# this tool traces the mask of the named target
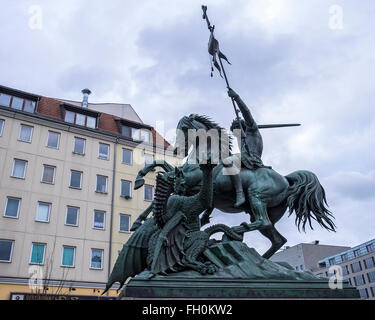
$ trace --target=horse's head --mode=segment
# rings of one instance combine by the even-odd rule
[[[181,119],[178,124],[176,130],[176,142],[174,152],[175,155],[180,154],[184,155],[184,157],[188,156],[188,153],[191,146],[194,145],[198,148],[199,140],[197,143],[197,131],[202,130],[209,131],[213,129],[217,131],[217,135],[219,138],[219,150],[226,149],[225,154],[229,155],[232,147],[232,140],[230,136],[226,133],[226,130],[221,127],[216,123],[209,119],[208,117],[195,114],[191,114],[190,116],[186,116]],[[193,132],[189,135],[189,130],[192,130],[196,132]]]

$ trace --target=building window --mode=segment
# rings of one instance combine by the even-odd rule
[[[91,249],[91,262],[90,267],[93,269],[102,269],[103,253],[104,250],[100,249]]]
[[[145,157],[145,166],[148,165],[152,164],[154,160],[154,156],[150,154],[146,154],[144,155]]]
[[[107,144],[99,143],[99,158],[101,159],[108,160],[109,158],[109,154],[110,146]]]
[[[79,171],[71,170],[70,185],[71,188],[80,189],[81,189],[82,183],[82,175],[83,173]]]
[[[83,126],[90,128],[96,128],[96,118],[79,113],[74,112],[66,110],[65,113],[65,121],[69,123],[73,123],[78,125]]]
[[[4,124],[6,122],[4,120],[0,119],[0,136],[2,136]]]
[[[372,296],[375,297],[375,287],[371,287]]]
[[[41,222],[49,222],[50,216],[51,204],[49,203],[42,202],[38,202],[37,213],[36,217],[36,221]]]
[[[375,281],[375,271],[371,272],[370,272],[367,274],[369,282],[372,283],[374,283]]]
[[[127,149],[123,149],[122,156],[122,163],[130,165],[132,164],[132,150]]]
[[[74,140],[74,146],[73,153],[77,154],[84,155],[85,151],[85,139],[75,137]]]
[[[34,101],[13,96],[2,93],[0,93],[0,105],[13,108],[14,109],[20,110],[33,113],[35,109],[36,102]]]
[[[107,193],[107,187],[108,177],[99,175],[97,175],[96,192],[101,193]]]
[[[55,176],[56,167],[48,165],[43,165],[43,169],[42,180],[41,180],[43,183],[54,184]]]
[[[5,211],[4,215],[5,217],[14,218],[18,218],[19,214],[21,199],[9,197],[7,197],[7,199]]]
[[[33,128],[32,126],[24,125],[20,125],[19,137],[18,138],[19,141],[31,143],[32,140]]]
[[[352,264],[351,265],[352,270],[353,274],[355,272],[360,272],[362,269],[360,262],[359,261]]]
[[[375,244],[373,243],[366,246],[366,248],[367,252],[371,252],[375,250]],[[0,134],[1,136],[1,132],[0,130]]]
[[[65,114],[65,121],[70,123],[74,123],[75,119],[75,113],[70,111],[66,111]]]
[[[89,128],[96,128],[96,118],[88,116],[87,115],[86,126]]]
[[[13,249],[14,245],[14,241],[12,240],[5,240],[1,239],[0,242],[0,262],[11,262],[12,258]]]
[[[45,250],[46,246],[45,244],[37,243],[33,243],[32,246],[30,262],[30,264],[38,264],[43,265],[44,263]]]
[[[121,180],[121,197],[130,198],[131,196],[131,182],[126,180]]]
[[[74,267],[75,263],[75,247],[65,246],[63,246],[62,261],[61,266],[66,267]]]
[[[358,290],[360,294],[360,298],[363,299],[367,299],[369,298],[367,288],[362,289]]]
[[[330,266],[335,265],[335,258],[331,258],[330,260],[329,258],[329,264]]]
[[[354,257],[359,257],[360,255],[360,249],[357,249],[353,251]]]
[[[131,128],[127,126],[123,125],[122,128],[122,136],[124,136],[130,138],[132,137],[131,130]]]
[[[28,161],[15,159],[13,165],[12,173],[12,177],[17,178],[23,179],[25,178],[27,163],[27,162]]]
[[[142,129],[132,128],[132,137],[135,141],[136,140],[142,141],[148,143],[150,142],[150,131],[145,129]]]
[[[86,116],[82,114],[77,113],[76,116],[76,124],[83,126],[85,126]]]
[[[356,286],[360,286],[365,284],[365,279],[363,275],[359,275],[359,276],[354,277],[355,283]]]
[[[66,218],[65,225],[72,226],[78,226],[78,225],[79,207],[74,207],[68,206],[67,209],[66,214]]]
[[[374,261],[374,257],[370,257],[364,260],[364,264],[366,269],[373,268],[375,265]]]
[[[120,232],[130,232],[130,217],[129,215],[121,214],[120,215]]]
[[[343,255],[342,253],[341,258],[343,262],[348,261],[348,254],[346,253],[344,254]]]
[[[153,199],[153,186],[149,185],[145,185],[144,188],[144,200],[147,201],[152,201]]]
[[[50,131],[48,131],[47,146],[48,147],[58,149],[59,147],[60,135],[61,134],[56,132]]]
[[[11,96],[3,93],[0,93],[0,105],[8,107],[10,106]]]
[[[348,265],[346,265],[342,267],[343,276],[345,276],[349,274],[349,270]]]
[[[94,219],[93,228],[98,229],[104,230],[105,226],[105,212],[103,211],[95,210],[94,213]]]

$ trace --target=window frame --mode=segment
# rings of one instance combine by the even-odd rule
[[[0,123],[2,123],[2,125],[0,127],[0,138],[3,134],[3,130],[5,125],[5,120],[4,119],[0,119]]]
[[[46,147],[59,150],[60,143],[61,133],[59,132],[48,130],[46,145]],[[56,147],[48,145],[50,134],[51,133],[56,134],[58,138],[57,141],[57,145]]]
[[[102,210],[100,210],[94,209],[93,216],[93,229],[98,230],[105,230],[106,218],[106,211]],[[95,213],[98,212],[102,212],[103,214],[103,228],[100,228],[95,226]]]
[[[127,180],[123,179],[121,179],[120,182],[121,183],[120,188],[120,196],[123,198],[128,199],[132,198],[132,181]],[[130,185],[129,191],[129,195],[124,195],[123,192],[123,182],[128,182]]]
[[[11,248],[9,255],[9,260],[0,260],[0,263],[12,263],[13,254],[14,248],[15,240],[5,239],[0,239],[0,243],[2,241],[7,241],[12,243]]]
[[[64,268],[75,268],[75,263],[76,251],[76,247],[74,246],[67,245],[63,245],[62,250],[61,260],[61,264],[60,266]],[[64,252],[65,248],[70,248],[74,250],[73,257],[73,261],[72,265],[65,265],[63,264],[64,258]]]
[[[20,179],[24,180],[26,178],[26,174],[28,163],[28,161],[26,160],[14,158],[13,160],[13,164],[11,176],[13,178]],[[15,164],[17,161],[24,162],[25,164],[24,169],[24,173],[23,177],[19,177],[14,175]]]
[[[37,206],[37,210],[35,220],[35,222],[45,223],[49,223],[50,221],[52,205],[52,203],[50,203],[42,201],[38,201]],[[41,204],[46,205],[48,205],[48,220],[46,221],[42,220],[38,220],[39,205]]]
[[[367,273],[368,282],[371,283],[375,283],[375,271],[371,271]],[[374,275],[372,280],[371,278],[370,278],[370,274]]]
[[[105,143],[99,142],[98,149],[98,158],[102,160],[111,160],[109,159],[110,155],[110,145]],[[101,145],[103,145],[107,147],[108,152],[106,157],[101,156],[100,149]]]
[[[49,165],[45,164],[43,164],[43,169],[42,173],[41,182],[42,183],[54,185],[55,183],[56,170],[56,166]],[[53,171],[53,177],[52,182],[45,181],[43,180],[45,171],[46,166],[47,167],[55,169]]]
[[[65,222],[64,225],[73,227],[77,227],[79,226],[79,222],[80,208],[78,207],[67,205],[66,210],[65,218]],[[69,224],[67,221],[69,208],[76,209],[77,209],[76,214],[76,224]]]
[[[154,197],[154,186],[145,184],[144,187],[144,201],[151,202],[153,201]],[[151,187],[152,191],[151,199],[146,199],[146,187]]]
[[[121,160],[122,164],[129,165],[133,165],[133,150],[126,148],[122,148],[122,158]],[[130,152],[130,163],[124,162],[124,152],[125,150]]]
[[[83,173],[82,171],[75,170],[71,169],[70,180],[69,184],[69,188],[70,188],[78,190],[82,190]],[[80,173],[80,186],[78,187],[72,186],[72,173],[75,172]]]
[[[148,165],[152,164],[155,160],[155,159],[154,155],[149,153],[145,153],[144,156],[144,161],[145,159],[144,164],[145,166]],[[152,161],[149,163],[147,163],[146,158],[147,156],[152,157]]]
[[[32,143],[32,140],[34,127],[29,125],[23,124],[21,122],[19,130],[19,135],[17,141],[28,143]],[[22,140],[21,137],[22,128],[25,127],[31,128],[30,139],[29,141],[25,140]]]
[[[0,104],[0,106],[2,106],[10,108],[12,100],[12,95],[7,93],[1,92],[0,91],[0,95],[5,95],[9,97],[9,100],[8,105]]]
[[[74,137],[73,152],[73,154],[81,155],[84,156],[85,155],[86,147],[86,139],[84,138],[78,137]],[[76,147],[76,144],[77,140],[82,140],[83,142],[83,151],[82,153],[75,151]]]
[[[96,129],[97,127],[98,117],[91,116],[86,114],[74,111],[69,110],[65,110],[64,117],[64,122],[74,124],[79,126],[88,128],[92,129]],[[77,123],[77,115],[83,116],[84,118],[84,124]],[[73,114],[73,121],[68,121],[66,120],[66,116],[68,112]],[[88,118],[90,118],[94,119],[95,123],[95,125],[93,126],[88,126]]]
[[[45,243],[36,242],[32,242],[31,250],[30,255],[29,261],[29,265],[44,265],[45,260],[46,248],[47,244]],[[40,263],[30,261],[32,260],[32,256],[33,250],[34,245],[42,245],[44,246],[43,251],[43,261]]]
[[[356,288],[358,286],[362,286],[366,284],[366,282],[365,278],[363,274],[359,274],[361,275],[354,276],[354,280]],[[358,283],[357,279],[360,278],[361,278],[363,282],[364,283]]]
[[[8,218],[14,219],[18,219],[19,217],[20,210],[21,204],[22,199],[20,198],[15,197],[7,196],[6,204],[5,206],[5,210],[3,216],[3,217]],[[8,201],[9,199],[18,200],[17,214],[18,215],[14,217],[12,216],[7,216],[6,214],[8,206]]]
[[[95,248],[91,248],[90,261],[90,269],[95,270],[104,270],[103,261],[104,263],[104,249]],[[92,264],[93,252],[94,250],[102,252],[101,253],[101,267],[99,268],[93,267]]]
[[[354,251],[353,249],[353,254],[355,258],[357,258],[361,256],[361,250],[359,249],[355,249]]]
[[[371,256],[363,260],[363,262],[365,269],[370,269],[375,267],[375,260],[373,256]],[[368,266],[367,263],[367,261],[371,261],[371,264],[373,265]]]
[[[98,193],[104,194],[108,194],[108,176],[101,175],[97,174],[96,177],[96,185],[95,192]],[[98,178],[101,177],[105,178],[105,191],[99,191],[98,188]]]
[[[352,273],[362,272],[361,271],[363,270],[362,265],[360,262],[361,261],[355,261],[357,262],[353,262],[351,265],[351,267]],[[360,268],[358,271],[355,271],[353,266],[358,264]]]
[[[131,215],[127,214],[120,213],[119,216],[119,232],[124,233],[130,233],[131,225]],[[128,217],[129,221],[128,228],[128,230],[121,230],[121,217]]]

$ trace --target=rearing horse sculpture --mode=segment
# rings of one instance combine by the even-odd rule
[[[332,215],[326,207],[327,203],[324,190],[315,174],[308,171],[297,171],[284,177],[270,168],[260,168],[256,170],[241,169],[241,179],[248,201],[239,208],[234,208],[235,196],[235,190],[229,175],[223,174],[223,165],[220,161],[213,171],[214,186],[213,207],[205,213],[207,219],[214,208],[226,213],[238,213],[245,212],[250,215],[250,224],[244,222],[239,226],[233,227],[234,231],[241,234],[249,231],[258,230],[272,242],[271,248],[262,257],[269,258],[285,244],[287,240],[276,230],[275,225],[289,208],[289,217],[294,211],[296,216],[295,221],[296,225],[304,231],[307,223],[312,227],[312,219],[317,221],[319,225],[331,231],[335,231],[335,225],[331,219]],[[188,139],[188,129],[208,131],[214,129],[220,131],[219,138],[221,144],[223,138],[231,150],[231,144],[225,130],[205,116],[192,114],[188,117],[183,117],[177,127],[186,137],[177,141],[183,141],[184,145],[176,143],[176,151],[183,150],[187,151],[194,144],[195,152],[198,153],[200,141]],[[184,187],[190,194],[198,191],[202,182],[202,173],[197,164],[190,164],[186,162],[183,166],[177,169],[180,175],[182,174]],[[269,219],[260,219],[265,216]],[[150,171],[151,167],[143,173]]]

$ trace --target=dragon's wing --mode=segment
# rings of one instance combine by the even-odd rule
[[[147,267],[146,262],[148,247],[148,242],[152,234],[153,234],[158,230],[154,218],[149,218],[133,234],[123,247],[117,259],[110,276],[103,294],[116,282],[120,282],[120,289],[128,277],[132,277],[143,271]]]
[[[176,215],[169,220],[154,239],[149,239],[156,242],[149,245],[154,248],[153,252],[153,256],[151,268],[151,273],[154,274],[164,273],[170,270],[173,271],[176,266],[180,264],[184,253],[183,244],[188,229],[183,221],[185,217],[182,212],[177,212]]]

